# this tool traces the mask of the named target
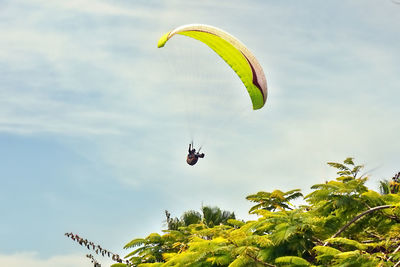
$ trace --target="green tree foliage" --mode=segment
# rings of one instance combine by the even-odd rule
[[[261,191],[256,194],[247,196],[246,199],[259,204],[252,207],[249,212],[252,213],[257,210],[262,209],[271,211],[275,211],[276,209],[281,210],[291,210],[292,205],[289,201],[303,196],[299,189],[295,189],[287,192],[283,192],[279,190],[275,190],[272,192],[265,192]]]
[[[125,257],[130,261],[126,266],[154,267],[159,266],[187,266],[200,267],[227,266],[231,267],[258,266],[400,266],[400,192],[392,190],[389,183],[388,191],[376,192],[366,187],[367,177],[359,176],[362,165],[356,165],[351,157],[340,163],[328,162],[329,165],[337,170],[338,177],[330,181],[312,186],[312,192],[305,196],[297,189],[285,192],[278,190],[271,192],[261,192],[248,196],[247,199],[257,204],[250,209],[250,213],[258,215],[257,219],[244,222],[235,219],[234,214],[214,207],[203,207],[201,212],[188,211],[179,218],[173,218],[166,212],[167,229],[161,234],[154,233],[144,238],[134,239],[124,247],[132,251]],[[298,197],[305,203],[297,207],[289,202]]]

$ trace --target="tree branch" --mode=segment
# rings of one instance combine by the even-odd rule
[[[246,252],[245,251],[245,255],[252,259],[256,262],[261,264],[265,266],[272,267],[277,267],[276,265],[270,264],[258,259],[257,257],[253,256]]]
[[[362,217],[377,210],[378,210],[390,208],[396,207],[393,205],[385,205],[381,206],[378,206],[370,209],[359,214],[350,221],[335,233],[331,238],[335,238],[336,237],[340,234],[348,227],[353,223],[360,219]],[[322,246],[326,246],[329,242],[328,241]]]
[[[394,254],[398,252],[400,249],[400,244],[392,253]],[[392,258],[394,256],[392,255],[391,255],[388,259],[389,262]],[[399,263],[400,262],[396,263],[399,264]]]
[[[246,251],[245,251],[244,255],[247,256],[252,259],[256,262],[261,264],[265,266],[272,267],[277,267],[276,265],[270,264],[263,261],[257,258],[257,257],[250,254]],[[228,241],[232,244],[237,248],[239,247],[234,241],[229,238],[228,237]]]

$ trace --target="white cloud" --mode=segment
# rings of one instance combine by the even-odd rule
[[[56,267],[86,267],[90,266],[90,259],[86,258],[84,254],[78,254],[56,255],[46,259],[40,258],[37,253],[33,252],[21,252],[23,253],[5,254],[0,254],[0,266],[9,267],[19,267],[23,266],[36,267]]]
[[[41,8],[28,12],[23,20],[16,21],[11,17],[6,27],[0,27],[2,38],[0,46],[0,68],[5,70],[0,90],[1,100],[0,131],[22,134],[27,133],[50,133],[72,135],[109,134],[120,134],[125,128],[137,127],[136,123],[142,124],[144,120],[140,113],[146,106],[143,102],[153,94],[152,90],[143,90],[144,86],[149,86],[154,79],[154,75],[147,74],[151,71],[143,72],[143,57],[138,56],[138,47],[145,49],[149,47],[142,38],[145,29],[126,27],[117,27],[111,32],[108,27],[100,27],[88,28],[78,31],[64,27],[63,23],[74,23],[74,16],[58,20],[59,9],[65,9],[77,12],[94,12],[93,16],[101,13],[118,15],[127,13],[133,15],[150,14],[142,8],[124,8],[98,1],[89,1],[85,2],[71,1],[66,2],[60,1],[51,2],[43,1],[35,1]],[[19,14],[25,14],[25,9],[20,7]],[[110,34],[115,37],[109,38]]]
[[[95,15],[108,15],[123,16],[146,17],[150,17],[149,10],[150,9],[141,7],[139,8],[129,8],[126,6],[120,5],[115,1],[109,2],[111,1],[89,0],[81,1],[77,0],[63,1],[51,1],[39,0],[30,1],[38,4],[42,8],[47,8],[51,9],[55,11],[64,10],[87,13]]]

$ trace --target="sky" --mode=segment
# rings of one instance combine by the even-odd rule
[[[306,195],[312,185],[334,178],[336,172],[325,163],[342,161],[347,157],[354,157],[356,163],[365,165],[364,171],[370,178],[367,185],[376,190],[380,179],[389,179],[399,171],[400,93],[400,6],[392,1],[365,0],[241,1],[234,0],[172,1],[38,0],[0,0],[0,239],[0,266],[79,266],[90,266],[86,250],[64,236],[65,232],[73,232],[123,256],[128,254],[122,247],[132,239],[161,231],[165,225],[165,210],[178,217],[186,210],[199,210],[202,205],[210,205],[234,212],[238,218],[249,219],[248,211],[251,205],[244,197],[259,191],[302,189]],[[170,40],[164,48],[158,50],[157,41],[162,35],[178,26],[193,23],[209,24],[225,30],[240,39],[253,53],[263,67],[268,82],[268,98],[264,109],[253,111],[246,90],[234,72],[206,46],[194,40],[180,36]],[[207,155],[192,167],[185,163],[187,147],[192,140]],[[109,261],[97,258],[106,267]]]

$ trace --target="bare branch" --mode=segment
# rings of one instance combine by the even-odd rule
[[[335,233],[331,238],[335,238],[336,237],[340,234],[348,227],[353,223],[360,219],[362,217],[377,210],[378,210],[396,207],[392,205],[384,205],[382,206],[378,206],[370,209],[359,214],[350,221]],[[328,241],[322,246],[326,246],[329,242]]]
[[[97,262],[97,261],[92,254],[87,254],[86,257],[92,260],[90,261],[93,263],[94,267],[101,267],[101,264]]]
[[[122,260],[118,254],[113,253],[90,241],[86,239],[84,239],[76,234],[70,233],[65,233],[65,235],[78,243],[82,246],[85,246],[88,250],[92,250],[97,254],[111,258],[114,261],[120,263],[124,263],[130,266],[130,264],[128,260]],[[90,253],[88,258],[92,259],[92,263],[94,263],[96,267],[101,265],[96,261],[95,261],[93,256]]]

